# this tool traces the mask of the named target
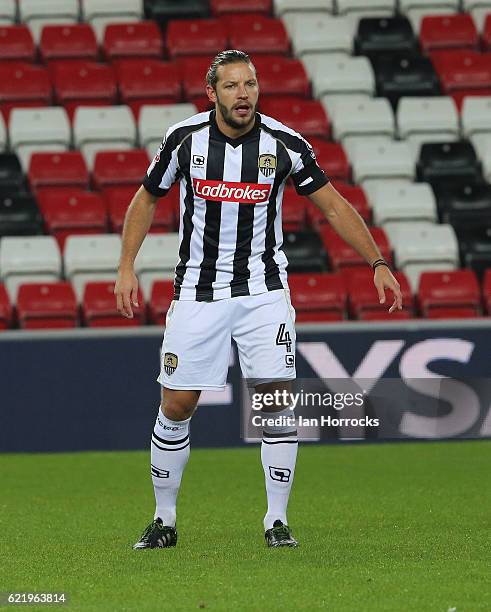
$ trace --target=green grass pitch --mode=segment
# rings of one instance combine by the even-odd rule
[[[1,532],[0,591],[66,591],[70,599],[67,606],[11,606],[7,609],[55,609],[90,612],[184,610],[303,610],[419,612],[491,610],[489,534],[491,442],[473,442],[316,446],[305,444],[300,448],[295,481],[289,511],[289,521],[301,546],[297,549],[266,549],[261,530],[266,501],[258,448],[192,450],[178,502],[179,545],[174,549],[133,551],[131,547],[153,515],[153,495],[146,452],[120,452],[1,456],[0,528]]]

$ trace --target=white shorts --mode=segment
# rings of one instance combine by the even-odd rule
[[[173,301],[168,311],[161,355],[161,372],[157,380],[164,387],[179,390],[223,390],[226,386],[232,339],[236,340],[242,374],[250,386],[265,382],[295,379],[295,312],[291,304],[289,290],[281,289],[256,295],[232,297],[211,302]]]

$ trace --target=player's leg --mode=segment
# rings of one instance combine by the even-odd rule
[[[291,391],[291,382],[295,377],[295,314],[291,305],[288,292],[281,290],[255,296],[240,297],[241,302],[237,309],[237,323],[233,331],[233,336],[237,343],[242,372],[249,386],[255,388],[256,393],[279,393],[281,400],[270,406],[263,406],[262,417],[281,417],[281,424],[264,426],[261,456],[265,478],[268,507],[264,522],[266,536],[276,526],[287,526],[287,507],[293,480],[298,447],[298,442],[294,414],[288,402],[283,401]],[[287,528],[283,533],[278,532],[278,540],[269,544],[273,546],[297,545]],[[288,530],[289,537],[285,537]]]

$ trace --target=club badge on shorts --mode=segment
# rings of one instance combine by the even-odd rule
[[[173,374],[176,369],[178,365],[178,358],[176,354],[172,353],[165,353],[164,358],[164,369],[165,371],[169,376]]]
[[[277,163],[275,155],[269,154],[261,154],[258,158],[258,166],[260,170],[265,177],[269,177],[275,172]]]

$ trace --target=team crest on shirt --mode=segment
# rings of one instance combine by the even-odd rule
[[[260,170],[265,177],[269,177],[275,172],[277,163],[276,156],[268,153],[259,155],[258,160],[258,166]]]
[[[173,374],[176,369],[178,365],[178,356],[173,353],[165,353],[163,362],[165,371],[169,376]]]

